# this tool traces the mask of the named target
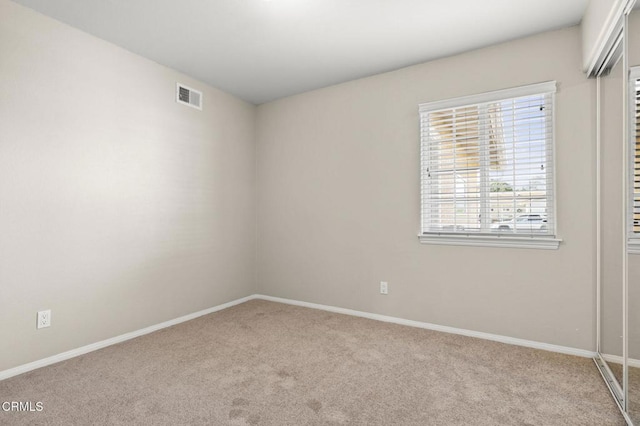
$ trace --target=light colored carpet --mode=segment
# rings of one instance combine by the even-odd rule
[[[624,425],[624,421],[591,360],[449,334],[424,330],[276,303],[254,300],[192,321],[0,382],[0,401],[43,401],[44,411],[23,413],[0,412],[0,424],[29,424],[72,425],[107,424],[172,425],[190,424],[237,425],[585,425]]]

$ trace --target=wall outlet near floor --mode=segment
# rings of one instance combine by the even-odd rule
[[[37,312],[37,329],[45,328],[50,326],[51,324],[51,310],[46,310],[42,311]]]
[[[384,295],[388,294],[388,282],[382,281],[380,283],[380,293]]]

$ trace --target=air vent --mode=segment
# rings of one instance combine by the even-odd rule
[[[197,109],[202,111],[202,101],[203,97],[201,92],[188,87],[180,83],[177,83],[176,90],[176,100],[177,102]]]

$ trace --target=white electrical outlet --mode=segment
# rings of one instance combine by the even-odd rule
[[[44,311],[39,311],[37,314],[37,329],[48,327],[51,325],[51,310],[46,310]]]
[[[388,294],[388,283],[384,281],[381,281],[380,284],[380,293],[385,295]]]

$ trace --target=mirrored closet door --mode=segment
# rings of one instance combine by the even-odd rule
[[[601,56],[602,62],[593,76],[597,76],[598,145],[597,150],[598,180],[598,251],[597,255],[598,313],[597,333],[598,351],[596,363],[629,424],[640,425],[640,139],[638,135],[640,127],[640,10],[633,8],[635,1],[629,1],[623,13],[619,18],[618,24]]]
[[[628,357],[627,361],[628,369],[627,411],[634,425],[640,425],[640,8],[640,2],[636,2],[636,6],[629,15],[627,32],[628,40],[628,62],[630,67],[628,85],[628,111],[629,171],[630,175],[629,184],[629,199],[630,209],[628,234],[629,238],[628,273],[628,285],[626,297],[627,308],[628,346]]]
[[[619,41],[611,61],[598,78],[599,124],[600,147],[599,151],[600,171],[600,245],[600,316],[599,320],[600,332],[600,346],[599,351],[602,355],[601,366],[606,372],[606,378],[619,404],[623,404],[624,399],[623,384],[623,285],[622,246],[624,242],[622,213],[621,209],[623,192],[620,168],[622,158],[624,78],[621,42]]]
[[[600,351],[602,355],[604,368],[609,370],[607,379],[620,405],[624,402],[623,383],[623,357],[622,278],[622,263],[621,248],[623,241],[621,204],[623,188],[621,184],[620,167],[622,160],[622,146],[621,142],[623,133],[623,61],[618,52],[611,65],[598,79],[598,95],[600,114],[600,310]]]

